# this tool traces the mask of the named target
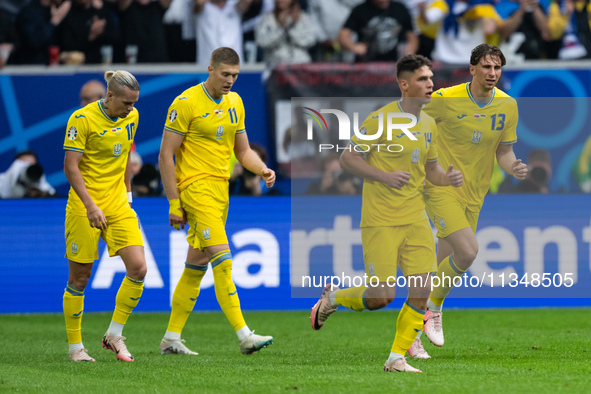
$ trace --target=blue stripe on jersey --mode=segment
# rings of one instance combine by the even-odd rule
[[[64,150],[69,150],[83,153],[84,151],[84,149],[76,148],[72,147],[64,146]]]
[[[517,142],[517,140],[512,140],[514,141],[501,142],[498,144],[503,145],[511,145]]]
[[[173,129],[169,127],[165,126],[164,129],[171,132],[175,133],[179,135],[184,136],[187,134],[180,131]]]
[[[109,116],[107,114],[104,109],[102,102],[102,100],[98,100],[100,101],[97,101],[100,110],[103,115],[108,119],[113,122],[116,122],[118,119],[118,117],[114,118],[112,118]]]
[[[204,83],[202,83],[200,84],[207,97],[212,101],[219,105],[223,100],[223,96],[219,99],[214,99],[210,94],[207,89],[204,85]]]
[[[495,97],[496,87],[494,88],[490,99],[487,103],[482,103],[475,100],[471,93],[470,88],[470,82],[469,82],[467,83],[466,84],[466,88],[468,95],[474,104],[475,103],[479,108],[483,108],[491,103]]]

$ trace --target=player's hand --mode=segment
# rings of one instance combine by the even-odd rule
[[[528,169],[527,164],[523,163],[521,159],[520,159],[513,161],[512,168],[515,179],[522,180],[526,179],[528,173]]]
[[[406,171],[395,171],[386,173],[384,181],[385,184],[392,188],[399,189],[399,190],[405,185],[409,183],[410,177],[410,172]]]
[[[463,183],[463,176],[461,172],[457,170],[453,170],[453,165],[454,164],[450,165],[446,173],[447,177],[449,180],[451,186],[456,187],[460,187]]]
[[[275,182],[276,178],[275,172],[269,168],[265,168],[262,172],[262,176],[266,183],[267,188],[272,188]]]
[[[103,230],[107,228],[107,221],[105,216],[103,212],[99,207],[95,205],[94,207],[87,211],[87,216],[89,223],[92,228],[103,229]]]
[[[368,49],[368,48],[367,44],[363,43],[355,43],[350,51],[359,56],[363,56],[367,53]]]
[[[179,198],[168,201],[170,205],[169,212],[169,224],[178,230],[183,229],[186,224],[185,212],[181,207]]]

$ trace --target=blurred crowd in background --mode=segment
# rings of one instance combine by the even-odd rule
[[[0,64],[83,64],[184,62],[207,65],[211,51],[219,46],[228,46],[237,50],[243,62],[264,62],[271,68],[277,64],[337,61],[394,61],[404,54],[419,53],[449,64],[465,64],[470,50],[479,43],[486,42],[501,46],[511,63],[526,59],[576,59],[591,58],[590,4],[587,0],[260,0],[0,0]]]

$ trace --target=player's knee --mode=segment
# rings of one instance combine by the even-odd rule
[[[73,287],[78,290],[84,290],[88,283],[90,275],[77,275],[77,276],[70,281],[69,280],[69,284]]]
[[[146,264],[139,264],[135,266],[128,269],[127,275],[131,278],[135,280],[144,280],[145,277],[147,273],[147,268]]]

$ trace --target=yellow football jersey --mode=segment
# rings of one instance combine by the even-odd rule
[[[124,207],[128,207],[127,194],[124,178],[128,157],[133,142],[139,119],[138,111],[134,108],[132,112],[125,118],[111,118],[106,113],[101,99],[74,112],[69,119],[64,140],[64,149],[84,153],[79,167],[90,196],[107,217],[117,217]],[[86,209],[74,189],[70,188],[67,208],[68,212],[77,215],[86,216]]]
[[[446,170],[450,164],[463,173],[463,185],[458,188],[444,188],[435,186],[427,182],[427,191],[440,192],[450,193],[460,198],[470,210],[476,211],[481,208],[489,186],[494,167],[494,161],[497,149],[500,144],[510,145],[517,141],[516,130],[518,119],[518,111],[516,101],[501,90],[495,88],[488,103],[477,103],[470,93],[470,82],[435,91],[432,100],[424,109],[437,123],[439,134],[438,144],[440,165]]]
[[[398,226],[410,224],[422,220],[427,220],[422,194],[425,178],[425,162],[437,161],[437,145],[436,140],[437,128],[434,120],[426,114],[422,113],[416,125],[408,130],[416,137],[417,141],[412,140],[400,130],[393,130],[391,142],[387,138],[387,113],[404,112],[399,101],[395,101],[370,114],[364,122],[360,130],[362,134],[372,135],[378,132],[381,112],[382,118],[383,134],[376,140],[360,140],[355,134],[351,139],[352,148],[365,152],[365,160],[369,165],[387,172],[402,171],[410,171],[410,181],[399,190],[392,188],[381,182],[364,180],[361,227],[388,226]]]
[[[245,132],[244,118],[245,114],[242,100],[237,93],[231,92],[217,100],[212,97],[202,83],[186,90],[179,96],[175,98],[169,109],[164,129],[171,132],[184,136],[184,140],[176,153],[176,178],[179,191],[183,190],[194,181],[209,177],[229,179],[229,168],[230,158],[234,148],[235,135]]]

